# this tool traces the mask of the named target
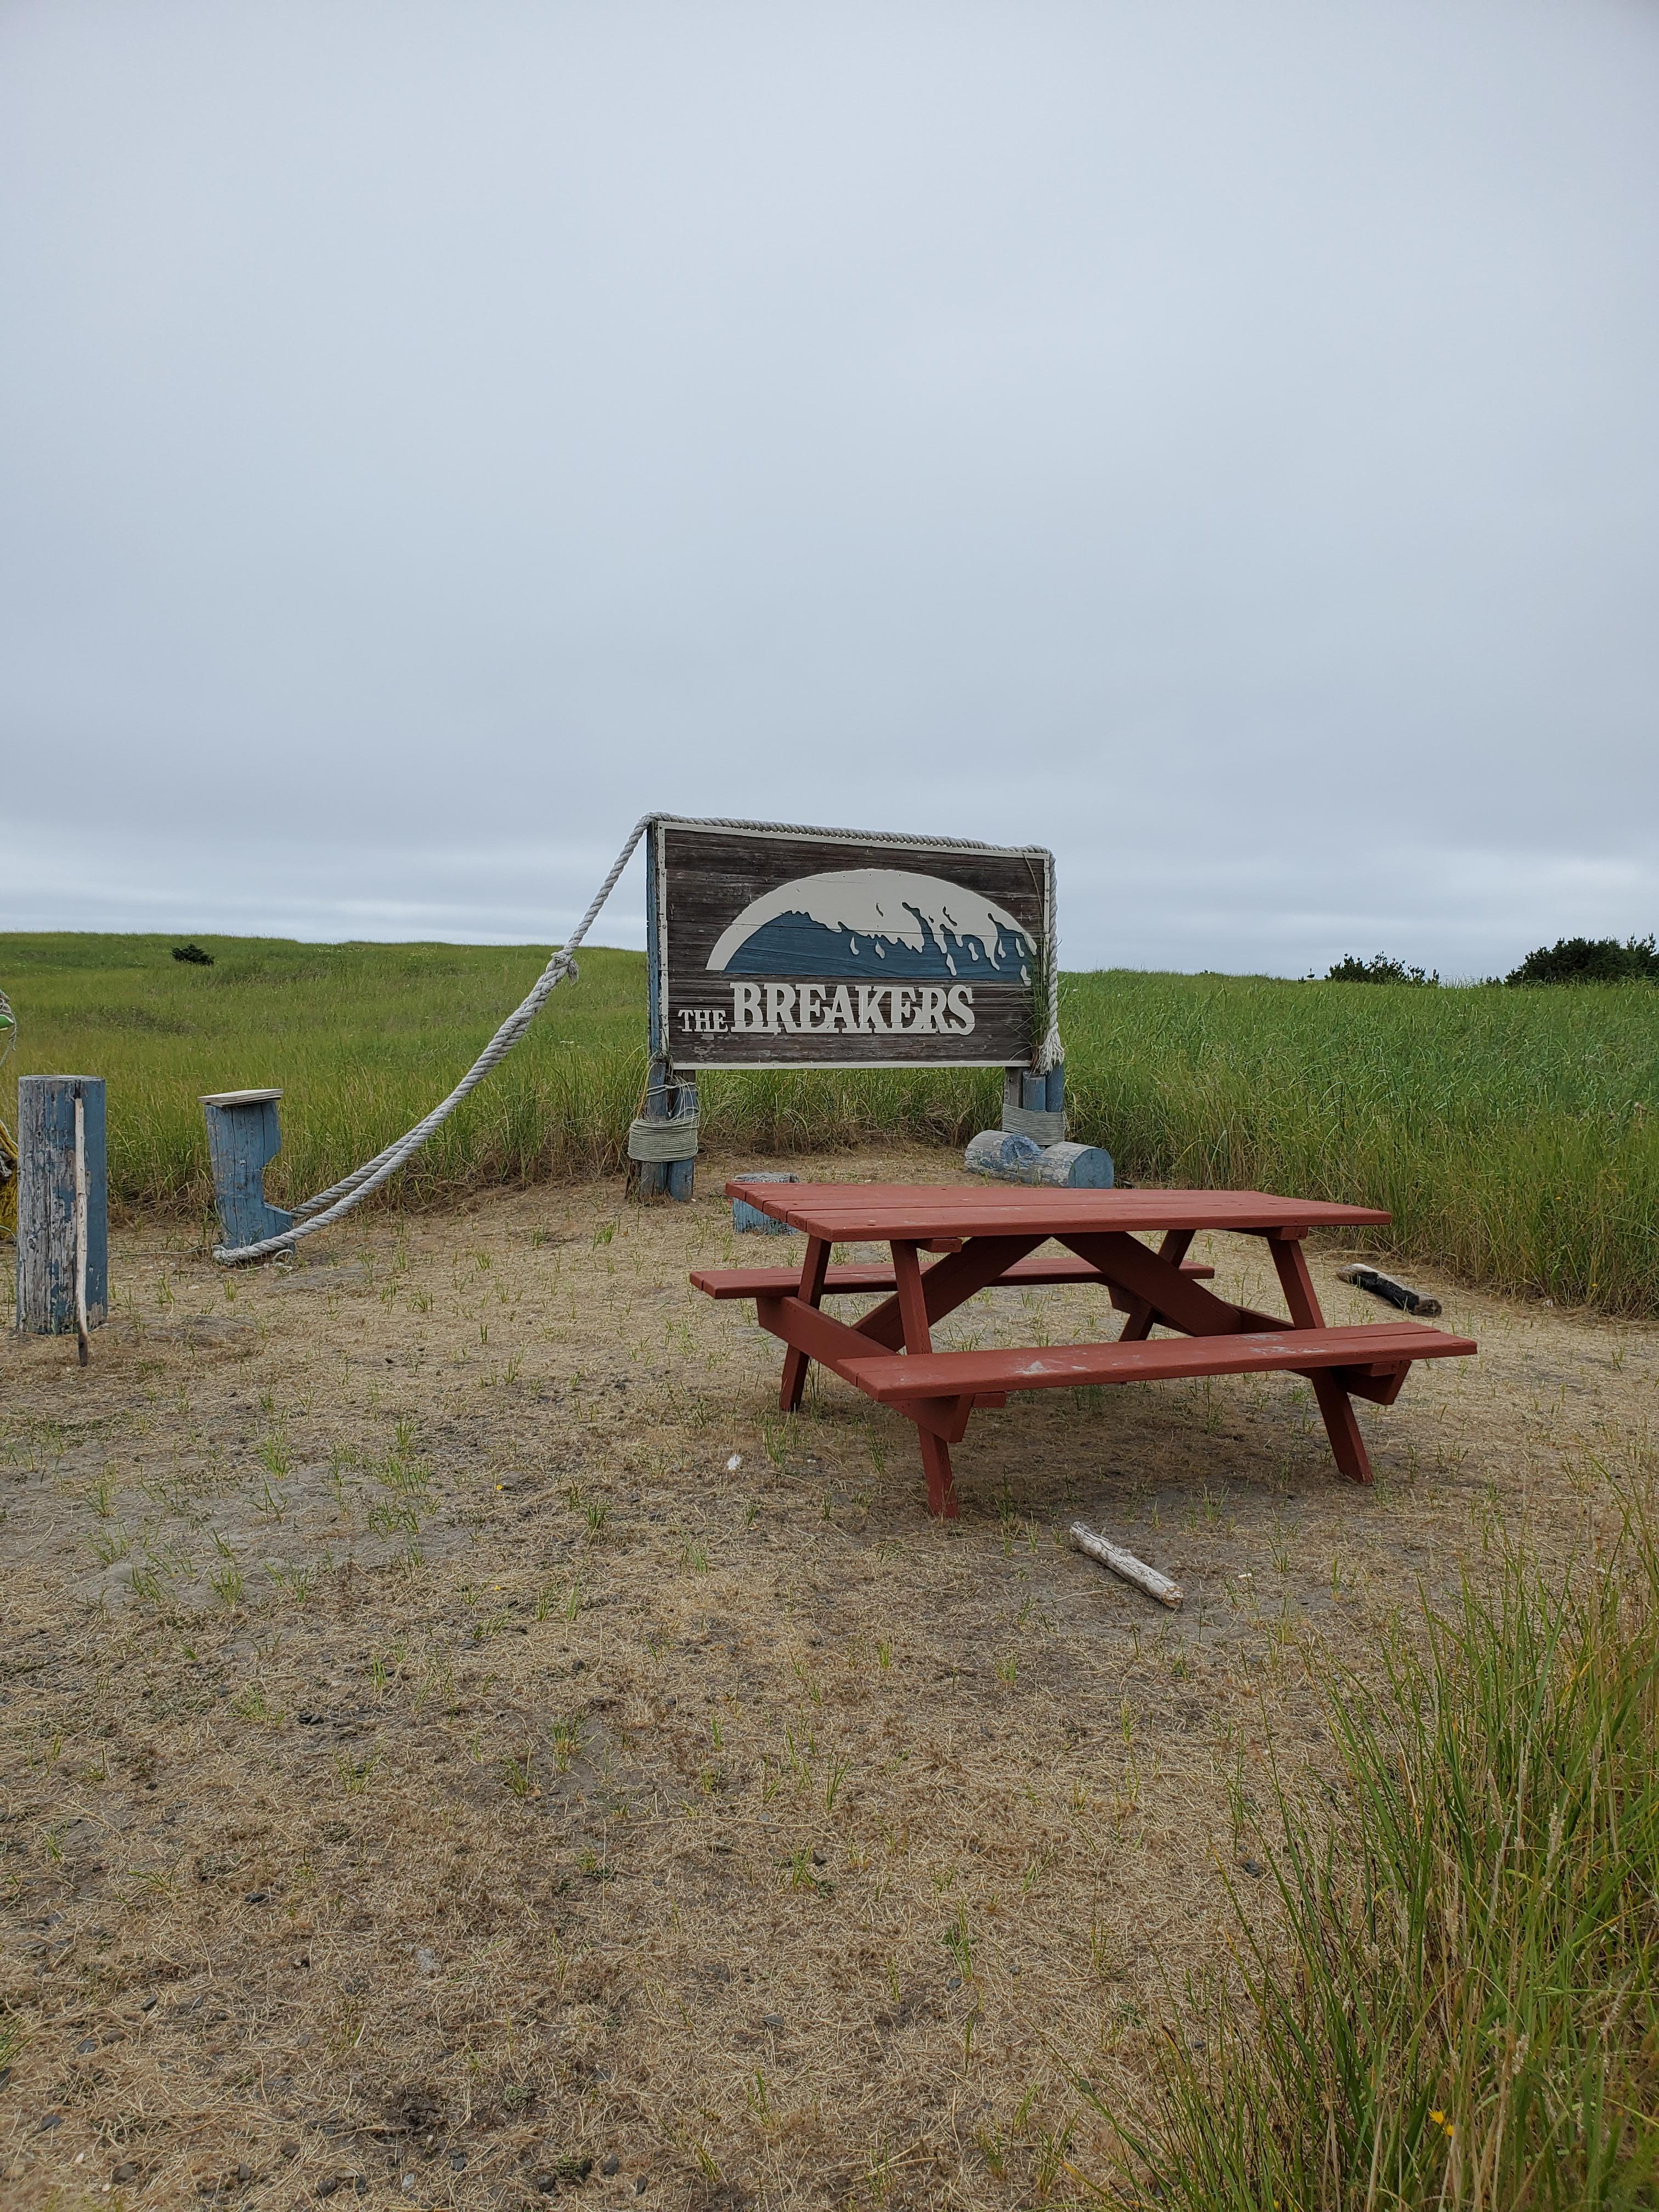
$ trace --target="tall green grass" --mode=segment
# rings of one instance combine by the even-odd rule
[[[1641,983],[1552,990],[1449,989],[1110,973],[1065,978],[1061,1001],[1073,1135],[1107,1146],[1127,1175],[1173,1184],[1261,1188],[1386,1207],[1394,1221],[1375,1243],[1455,1270],[1469,1279],[1633,1315],[1659,1313],[1659,988]]]
[[[1275,1842],[1258,1844],[1277,1881],[1279,1915],[1238,1914],[1238,1972],[1210,1984],[1204,2037],[1170,2036],[1158,2069],[1155,2122],[1144,2135],[1121,2123],[1139,2158],[1139,2199],[1165,2212],[1344,2212],[1453,2206],[1500,2212],[1618,2212],[1659,2203],[1659,1547],[1638,1520],[1613,1573],[1586,1570],[1564,1590],[1552,1589],[1510,1548],[1493,1592],[1468,1587],[1447,1617],[1428,1617],[1423,1649],[1397,1632],[1375,1692],[1350,1678],[1326,1698],[1344,1789],[1330,1819],[1279,1790]]]
[[[1659,991],[1642,983],[1553,991],[1447,990],[1109,972],[1061,979],[1073,1133],[1106,1146],[1132,1180],[1274,1188],[1388,1206],[1395,1224],[1376,1241],[1491,1283],[1638,1315],[1659,1311]],[[130,1207],[210,1203],[199,1091],[271,1084],[283,1087],[284,1148],[268,1180],[272,1196],[292,1202],[330,1182],[401,1133],[450,1087],[544,963],[545,949],[210,939],[214,967],[175,963],[162,937],[0,936],[0,980],[20,1012],[21,1046],[8,1071],[100,1073],[109,1080],[112,1189]],[[586,951],[579,983],[562,987],[514,1056],[447,1124],[398,1187],[404,1202],[422,1202],[474,1186],[616,1168],[644,1078],[644,962],[639,954]],[[702,1086],[709,1141],[766,1155],[910,1138],[957,1146],[999,1115],[994,1073],[711,1075]]]

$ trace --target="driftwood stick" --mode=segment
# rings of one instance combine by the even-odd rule
[[[84,1097],[77,1089],[74,1101],[74,1205],[76,1261],[75,1306],[79,1366],[85,1368],[88,1363],[88,1255],[89,1220]]]
[[[1177,1583],[1079,1522],[1070,1525],[1069,1534],[1073,1547],[1106,1567],[1109,1571],[1173,1610],[1182,1606],[1184,1592]]]

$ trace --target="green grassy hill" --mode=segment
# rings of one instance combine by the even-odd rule
[[[1388,1206],[1396,1217],[1389,1247],[1455,1267],[1472,1279],[1632,1314],[1659,1314],[1659,993],[1643,983],[1549,990],[1431,989],[1105,971],[1062,979],[1073,1134],[1108,1146],[1130,1180],[1273,1188]],[[0,981],[16,1006],[21,1030],[0,1111],[11,1118],[10,1079],[21,1071],[99,1073],[109,1081],[112,1192],[126,1206],[207,1206],[209,1191],[200,1091],[269,1085],[283,1088],[284,1149],[268,1178],[272,1197],[292,1201],[333,1180],[402,1132],[450,1087],[545,963],[545,948],[297,944],[276,939],[209,939],[213,967],[177,963],[161,936],[0,935]],[[601,949],[583,953],[580,982],[561,988],[519,1051],[449,1123],[402,1182],[405,1200],[431,1200],[470,1186],[616,1168],[644,1077],[644,957]],[[714,1075],[702,1086],[710,1135],[762,1155],[857,1144],[895,1133],[955,1145],[997,1118],[996,1074]]]

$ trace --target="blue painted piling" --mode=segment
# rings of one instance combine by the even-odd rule
[[[292,1225],[293,1214],[268,1204],[263,1190],[265,1167],[281,1147],[277,1102],[283,1094],[277,1089],[203,1095],[216,1203],[224,1245],[234,1249],[282,1234]]]
[[[1042,1156],[1040,1146],[1028,1136],[1006,1130],[982,1131],[971,1139],[964,1152],[964,1165],[969,1172],[1008,1180],[1034,1180],[1037,1164]]]
[[[1061,1141],[1046,1148],[1040,1153],[1036,1180],[1041,1183],[1060,1188],[1103,1189],[1115,1187],[1115,1164],[1110,1155],[1102,1148]]]
[[[1042,1148],[1031,1138],[1018,1132],[1003,1129],[977,1133],[966,1147],[963,1164],[969,1172],[1008,1182],[1061,1188],[1108,1189],[1114,1187],[1115,1170],[1111,1156],[1101,1148],[1060,1141]]]
[[[758,1210],[739,1198],[732,1200],[732,1221],[734,1232],[783,1235],[794,1233],[789,1224]],[[800,1179],[793,1172],[769,1171],[746,1174],[737,1179],[760,1183],[796,1183]]]
[[[1061,1064],[1045,1073],[1033,1073],[1028,1069],[1012,1067],[1005,1071],[1001,1125],[1004,1130],[1030,1139],[1041,1148],[1065,1141],[1064,1069]]]
[[[16,1252],[16,1326],[21,1334],[67,1334],[76,1332],[77,1243],[76,1189],[76,1104],[82,1103],[86,1196],[86,1306],[88,1326],[100,1325],[107,1317],[107,1188],[106,1091],[103,1079],[59,1075],[19,1079],[18,1224]]]

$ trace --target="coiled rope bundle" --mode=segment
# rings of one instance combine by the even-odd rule
[[[652,812],[637,821],[581,918],[520,1005],[504,1021],[472,1066],[445,1098],[403,1136],[343,1178],[297,1207],[291,1225],[277,1235],[241,1247],[215,1246],[212,1257],[222,1264],[250,1263],[290,1249],[300,1239],[332,1224],[382,1185],[417,1152],[459,1105],[514,1048],[558,983],[580,973],[574,957],[648,829],[657,823],[817,836],[841,836],[871,844],[892,844],[922,849],[994,851],[1003,849],[976,840],[925,837],[886,832],[827,831],[811,825],[782,824],[726,817],[690,817]],[[1060,1058],[1054,915],[1045,913],[1047,1029],[1035,1060],[1039,1072],[1053,1066]]]

